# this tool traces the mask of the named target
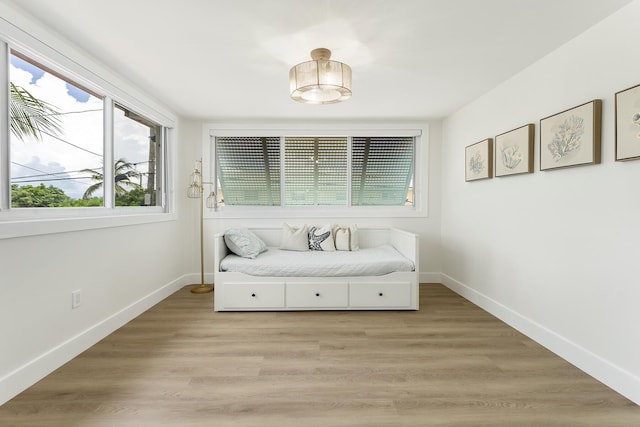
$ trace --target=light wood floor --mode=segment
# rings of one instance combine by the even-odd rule
[[[530,426],[640,426],[639,407],[441,285],[421,285],[421,310],[417,312],[341,312],[213,313],[211,295],[192,295],[186,287],[136,319],[0,408],[0,426],[327,426]]]

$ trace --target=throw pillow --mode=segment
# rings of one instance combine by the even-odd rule
[[[251,231],[245,228],[233,228],[226,231],[224,235],[225,244],[226,244],[230,251],[237,255],[242,257],[254,259],[261,253],[266,251],[267,247],[265,243]]]
[[[337,226],[334,228],[335,244],[336,250],[350,251],[354,251],[359,250],[358,230],[356,224],[351,226]]]
[[[308,225],[305,225],[299,228],[292,227],[285,223],[284,222],[282,230],[282,239],[280,248],[284,250],[301,251],[309,251],[308,238]]]
[[[308,238],[308,244],[309,250],[322,251],[334,251],[336,250],[334,241],[332,228],[331,224],[327,224],[320,228],[313,226],[309,229]]]

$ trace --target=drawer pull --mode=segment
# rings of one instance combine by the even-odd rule
[[[318,297],[320,296],[320,293],[315,293],[315,296]]]
[[[383,293],[381,292],[379,292],[379,296],[382,297],[383,295]]]
[[[252,292],[251,297],[256,297],[256,295],[257,294],[253,293]]]

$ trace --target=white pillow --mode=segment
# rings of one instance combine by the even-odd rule
[[[359,250],[358,230],[356,224],[351,226],[336,226],[334,229],[334,234],[335,244],[336,250],[349,251],[355,251]]]
[[[266,244],[252,232],[245,228],[232,228],[225,231],[224,237],[225,243],[232,252],[239,256],[252,259],[257,257],[261,253],[267,250]]]
[[[282,230],[282,239],[280,248],[284,250],[301,251],[309,251],[308,238],[308,225],[305,225],[299,228],[294,228],[285,223],[284,222]]]
[[[310,227],[308,234],[308,244],[309,250],[316,251],[336,251],[333,235],[332,226],[331,224],[327,224],[319,228],[315,226]]]

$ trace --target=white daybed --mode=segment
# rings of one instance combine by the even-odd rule
[[[329,265],[321,275],[307,275],[306,270],[284,269],[282,275],[274,276],[259,269],[251,274],[234,271],[222,271],[221,264],[226,256],[231,254],[224,241],[224,233],[215,235],[214,258],[214,311],[275,311],[298,310],[415,310],[419,309],[418,252],[418,235],[401,230],[392,228],[383,229],[359,228],[358,232],[360,251],[318,252],[310,255],[321,262],[324,258]],[[369,250],[383,254],[389,254],[390,261],[398,261],[398,257],[413,265],[413,269],[403,267],[406,271],[395,271],[380,275],[341,275],[341,267],[335,264],[337,257],[346,262],[351,258],[365,260]],[[280,259],[280,265],[290,266],[301,253],[279,250],[282,233],[281,228],[250,228],[252,232],[265,242],[270,249],[259,256],[272,263]],[[356,274],[358,268],[345,270],[345,274]],[[388,269],[401,264],[389,263]],[[250,264],[255,260],[238,260]],[[297,275],[296,271],[303,271],[303,275]]]

